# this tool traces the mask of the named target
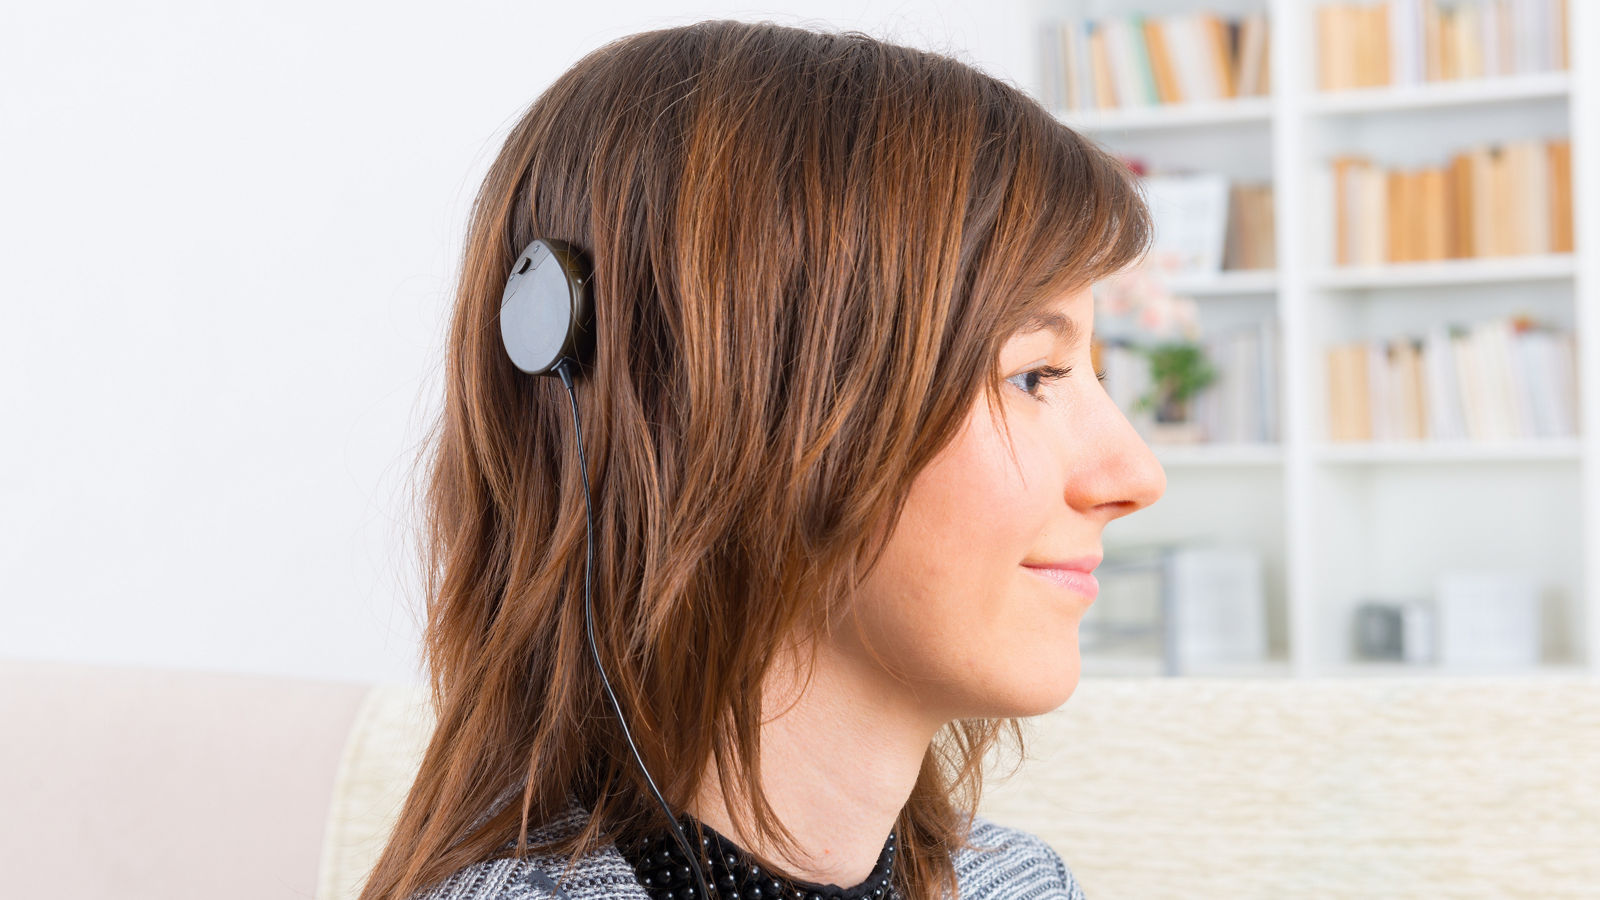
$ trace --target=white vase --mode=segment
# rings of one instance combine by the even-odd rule
[[[1155,422],[1150,425],[1150,442],[1162,444],[1191,444],[1202,443],[1205,439],[1203,431],[1199,423],[1188,421],[1181,422]]]

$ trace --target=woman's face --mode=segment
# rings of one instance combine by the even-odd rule
[[[1053,582],[1028,566],[1102,556],[1102,531],[1108,522],[1154,503],[1165,491],[1165,474],[1158,461],[1097,380],[1090,357],[1094,302],[1087,287],[1056,302],[1049,309],[1077,326],[1073,338],[1047,328],[1016,333],[1000,352],[1002,391],[1013,443],[1008,449],[1004,426],[980,395],[956,440],[919,474],[886,551],[869,576],[856,611],[862,633],[882,661],[878,662],[857,643],[849,623],[834,633],[848,657],[892,696],[901,697],[935,726],[956,718],[1030,716],[1053,710],[1068,700],[1079,678],[1078,627],[1092,600],[1082,592]],[[1050,366],[1072,371],[1062,378],[1035,371]],[[899,670],[909,683],[896,683],[883,668]]]

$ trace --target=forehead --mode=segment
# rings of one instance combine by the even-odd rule
[[[1019,327],[1018,333],[1025,334],[1041,331],[1051,331],[1061,342],[1069,344],[1076,343],[1081,334],[1081,329],[1075,321],[1064,313],[1056,310],[1040,310],[1029,315]]]

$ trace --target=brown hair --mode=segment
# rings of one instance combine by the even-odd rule
[[[1132,263],[1149,248],[1150,220],[1134,176],[1119,160],[1060,123],[1024,92],[947,56],[883,42],[860,32],[826,33],[764,22],[705,21],[629,35],[590,52],[537,98],[510,133],[474,201],[450,329],[444,407],[433,433],[425,500],[426,654],[438,727],[361,900],[398,900],[474,862],[529,850],[527,832],[579,802],[591,812],[582,833],[538,849],[573,856],[667,825],[624,740],[588,650],[582,598],[587,527],[568,397],[561,381],[518,372],[500,346],[498,304],[515,255],[535,236],[571,241],[588,251],[595,267],[595,359],[575,383],[596,524],[592,590],[596,643],[640,754],[674,811],[698,794],[705,765],[717,759],[726,797],[736,785],[765,840],[794,847],[758,784],[761,681],[784,636],[829,629],[886,543],[915,476],[955,435],[982,388],[998,401],[998,350],[1031,311]],[[899,819],[895,880],[911,899],[955,893],[951,851],[964,843],[979,801],[984,754],[1007,730],[1022,749],[1016,718],[951,721],[934,739]],[[521,784],[521,800],[484,819],[493,799]]]

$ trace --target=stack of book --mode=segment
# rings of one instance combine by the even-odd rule
[[[1206,12],[1156,16],[1134,14],[1050,21],[1040,24],[1042,98],[1048,107],[1057,110],[1087,110],[1141,107],[1269,94],[1269,29],[1265,12],[1232,18]]]
[[[1566,0],[1462,0],[1450,4],[1436,0],[1391,0],[1378,3],[1335,3],[1318,6],[1316,17],[1319,88],[1331,90],[1393,85],[1414,85],[1431,81],[1502,76],[1568,68]]]
[[[1569,331],[1535,325],[1530,319],[1518,316],[1465,325],[1436,325],[1425,335],[1332,344],[1326,351],[1329,411],[1329,439],[1336,441],[1488,440],[1573,437],[1577,435],[1577,385],[1575,335]]]
[[[1540,253],[1573,251],[1571,144],[1569,137],[1517,139],[1478,145],[1454,154],[1447,165],[1402,170],[1380,168],[1365,154],[1341,154],[1330,159],[1335,217],[1335,260],[1339,266]]]

